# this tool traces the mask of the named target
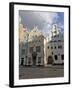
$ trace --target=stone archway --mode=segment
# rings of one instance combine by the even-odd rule
[[[52,56],[48,56],[48,59],[47,64],[53,64],[53,57]]]

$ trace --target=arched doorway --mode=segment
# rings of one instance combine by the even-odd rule
[[[53,57],[52,56],[48,56],[48,59],[47,64],[53,64]]]
[[[33,64],[35,67],[36,64],[37,52],[33,52],[32,55]]]

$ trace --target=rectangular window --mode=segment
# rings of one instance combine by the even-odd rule
[[[56,55],[54,56],[55,60],[58,60],[58,56]]]
[[[53,46],[51,46],[51,49],[53,49]]]
[[[48,48],[49,50],[49,45]]]
[[[33,51],[33,47],[30,47],[29,50],[32,54]]]
[[[36,52],[40,52],[41,51],[41,47],[39,46],[36,47]]]
[[[25,49],[22,49],[22,50],[21,54],[24,55],[25,53]]]
[[[61,40],[58,40],[58,42],[61,42]]]
[[[38,57],[38,64],[42,63],[41,62],[41,57]]]
[[[61,59],[64,60],[64,55],[61,55]]]
[[[59,49],[63,49],[62,48],[61,44],[60,46],[58,46]]]
[[[56,50],[56,45],[55,48]]]
[[[54,42],[57,42],[55,39]]]
[[[31,57],[29,57],[28,60],[28,64],[31,64]]]

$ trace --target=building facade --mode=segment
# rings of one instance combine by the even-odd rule
[[[22,65],[28,65],[30,66],[35,65],[33,66],[37,65],[41,66],[39,65],[46,66],[56,64],[64,64],[64,37],[62,33],[60,32],[60,28],[57,28],[59,27],[55,24],[53,25],[50,33],[48,36],[48,37],[45,38],[40,30],[39,31],[37,27],[35,27],[30,31],[32,32],[28,32],[27,28],[25,26],[24,28],[22,24],[20,24],[19,33],[19,64]]]
[[[18,36],[20,36],[20,44],[19,47],[20,47],[19,51],[20,49],[19,53],[20,65],[44,65],[44,37],[40,31],[40,29],[39,31],[37,27],[34,27],[32,31],[31,29],[31,32],[27,32],[29,31],[25,30],[25,28],[23,29],[19,29],[21,30],[20,33],[21,34]],[[20,35],[22,35],[24,36],[21,36]]]
[[[52,64],[50,65],[57,64],[64,64],[64,37],[62,33],[60,32],[60,28],[58,28],[57,24],[54,24],[49,35],[46,40],[46,45],[45,43],[46,47],[45,45],[46,49],[46,65]]]

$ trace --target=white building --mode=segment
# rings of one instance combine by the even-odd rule
[[[50,65],[55,64],[64,64],[64,37],[62,33],[60,32],[60,28],[57,28],[59,27],[55,24],[54,24],[49,35],[46,40],[45,49],[46,53],[45,51],[46,58],[45,63],[47,65],[52,64]]]

